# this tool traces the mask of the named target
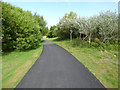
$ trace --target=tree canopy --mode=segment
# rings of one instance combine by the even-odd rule
[[[21,49],[19,50],[24,49],[29,49],[38,47],[40,43],[42,37],[41,37],[42,35],[40,29],[45,27],[46,26],[46,22],[43,17],[35,14],[33,16],[32,13],[29,11],[25,11],[20,8],[13,6],[8,3],[6,3],[2,2],[2,46],[3,50],[6,50]]]
[[[117,39],[118,33],[118,14],[117,16],[116,12],[107,11],[105,12],[99,12],[101,13],[97,16],[94,16],[89,18],[79,17],[77,17],[77,14],[73,12],[68,13],[70,14],[64,14],[66,15],[62,17],[57,25],[57,29],[58,37],[66,39],[66,38],[70,38],[70,32],[71,34],[70,30],[72,30],[73,34],[72,32],[73,38],[80,37],[84,38],[81,36],[87,37],[86,39],[92,38],[91,39],[97,38],[103,41],[104,42],[106,40],[115,39],[113,40]]]

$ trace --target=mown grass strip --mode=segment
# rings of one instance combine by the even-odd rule
[[[21,80],[27,72],[35,62],[40,55],[42,51],[43,45],[42,47],[42,43],[39,48],[25,51],[18,51],[16,50],[11,52],[7,52],[3,53],[2,60],[2,88],[15,88],[16,86]]]

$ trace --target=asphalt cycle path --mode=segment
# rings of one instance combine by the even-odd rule
[[[72,55],[67,51],[63,48],[47,40],[43,40],[43,50],[40,56],[34,64],[27,73],[16,87],[17,88],[105,88],[95,76],[80,62]]]

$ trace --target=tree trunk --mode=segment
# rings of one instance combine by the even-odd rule
[[[87,36],[82,39],[85,40],[85,39]]]
[[[91,35],[90,33],[89,40],[89,49],[90,47],[91,39]]]
[[[81,33],[79,31],[79,39],[81,39]]]
[[[80,48],[82,45],[82,41],[81,36],[81,32],[79,32],[79,36],[80,42]]]
[[[70,39],[72,42],[72,30],[70,30]]]

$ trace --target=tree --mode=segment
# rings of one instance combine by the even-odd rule
[[[2,31],[2,46],[3,50],[7,50],[20,49],[18,50],[28,49],[37,48],[39,45],[41,41],[42,36],[41,38],[40,25],[39,27],[40,23],[40,21],[38,24],[38,22],[35,17],[34,17],[30,11],[25,11],[20,8],[13,6],[7,3],[2,2],[2,28],[3,26]]]
[[[52,38],[52,37],[56,37],[56,26],[54,25],[50,27],[50,31],[48,33],[47,37]]]
[[[101,12],[97,19],[98,21],[99,26],[100,30],[99,34],[101,35],[101,38],[103,38],[103,42],[106,40],[108,40],[112,38],[113,39],[117,38],[118,34],[118,17],[116,13],[117,12],[112,12],[108,11],[106,12]]]
[[[71,39],[76,36],[76,34],[75,36],[76,30],[74,26],[73,27],[74,23],[73,20],[77,18],[77,14],[71,11],[68,15],[67,12],[64,17],[61,19],[60,20],[59,24],[57,26],[58,30],[59,28],[58,32],[58,36],[64,39],[67,38],[73,37]]]
[[[43,17],[44,16],[41,16],[36,13],[34,15],[35,20],[37,21],[39,26],[41,27],[45,27],[47,23],[46,22]]]
[[[78,37],[82,40],[88,40],[89,42],[89,46],[90,48],[91,41],[95,41],[95,38],[98,38],[101,42],[106,43],[107,40],[109,42],[111,39],[115,41],[116,39],[117,41],[118,33],[118,14],[117,16],[116,12],[107,11],[105,12],[101,12],[98,16],[94,16],[89,18],[80,17],[78,19],[77,16],[74,12],[70,12],[69,14],[66,13],[64,17],[63,15],[63,19],[62,17],[57,25],[57,31],[56,29],[58,36],[59,37],[63,39],[71,38],[70,39],[71,41],[73,37],[74,38]]]
[[[48,32],[48,27],[40,27],[40,30],[43,36],[45,36]]]

